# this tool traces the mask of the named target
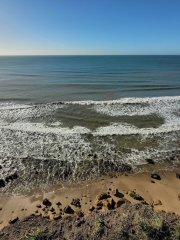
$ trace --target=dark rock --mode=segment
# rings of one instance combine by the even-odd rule
[[[151,183],[155,183],[155,181],[151,180]]]
[[[92,206],[89,208],[89,211],[93,211],[95,208],[96,207]]]
[[[9,220],[9,224],[12,224],[18,221],[19,220],[18,216],[14,217],[13,218]]]
[[[180,174],[176,174],[176,178],[180,179]]]
[[[0,179],[0,188],[5,187],[5,181],[2,179]]]
[[[50,209],[51,212],[54,212],[55,210],[52,206]]]
[[[38,208],[41,208],[41,205],[39,204],[35,206]]]
[[[74,212],[72,208],[68,205],[64,208],[64,212],[67,213],[69,213],[70,214]]]
[[[77,207],[78,207],[82,206],[80,204],[80,199],[76,198],[78,199],[72,199],[71,205],[73,205]]]
[[[44,204],[42,205],[51,206],[51,201],[50,203],[49,199],[45,198],[42,203]]]
[[[57,207],[58,206],[63,205],[59,202],[56,202]]]
[[[54,218],[52,219],[57,220],[61,218],[61,214],[57,214],[52,217]]]
[[[17,179],[18,178],[18,174],[16,173],[15,172],[12,176],[13,179]]]
[[[151,178],[158,180],[161,180],[161,176],[160,178],[159,174],[151,174]]]
[[[93,156],[93,154],[88,154],[89,157]]]
[[[146,159],[146,161],[150,164],[154,164],[154,161],[151,159]]]

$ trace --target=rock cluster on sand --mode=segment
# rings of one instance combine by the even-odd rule
[[[114,201],[110,195],[104,192],[101,193],[96,196],[95,203],[95,205],[97,210],[101,210],[105,211],[114,209],[119,207],[123,204],[130,201],[126,200],[128,199],[122,198],[120,199],[116,202]],[[112,192],[113,190],[113,195],[117,195],[118,191],[118,189],[113,189]],[[92,206],[91,209],[88,210],[92,211],[93,210]]]

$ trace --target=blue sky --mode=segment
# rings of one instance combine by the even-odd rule
[[[0,0],[0,55],[49,55],[100,54],[174,54],[180,54],[180,0],[84,0]]]

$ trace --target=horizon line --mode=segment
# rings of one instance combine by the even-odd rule
[[[18,55],[14,54],[12,55],[8,54],[8,55],[3,54],[2,56],[0,53],[0,57],[11,56],[180,56],[180,54],[22,54]]]

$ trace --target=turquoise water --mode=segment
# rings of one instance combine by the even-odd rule
[[[46,188],[55,184],[77,182],[113,172],[119,173],[130,170],[130,166],[133,171],[148,170],[146,158],[153,158],[156,168],[170,169],[179,167],[180,159],[180,56],[34,56],[28,57],[0,57],[0,179],[4,179],[5,187],[0,187],[0,191],[9,193],[30,190],[34,188]],[[14,176],[19,177],[14,180]]]
[[[91,100],[113,100],[124,97],[144,97],[167,96],[175,96],[179,95],[180,87],[180,56],[18,56],[8,57],[0,56],[0,100],[18,100],[26,102],[47,103],[58,101]]]

